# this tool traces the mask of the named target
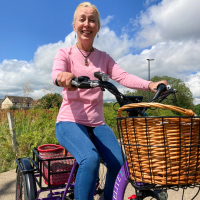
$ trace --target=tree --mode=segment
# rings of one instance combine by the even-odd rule
[[[12,107],[11,105],[9,109],[12,110],[18,110],[18,107],[16,105],[12,105]]]
[[[189,88],[185,84],[182,80],[166,76],[160,77],[156,76],[151,80],[155,82],[161,80],[167,80],[168,84],[172,86],[172,88],[174,88],[178,90],[178,92],[176,96],[176,99],[173,100],[173,102],[167,101],[167,103],[172,104],[179,107],[187,109],[194,109],[194,105],[193,103],[194,99],[192,93]]]
[[[161,80],[165,80],[169,83],[167,84],[173,86],[171,87],[178,90],[178,92],[175,99],[172,94],[168,98],[161,103],[172,105],[187,109],[194,109],[193,98],[192,93],[182,80],[166,76],[158,77],[160,76],[155,76],[155,77],[151,79],[151,81],[156,82]],[[132,92],[128,91],[127,93],[126,91],[126,95],[143,96],[143,100],[144,102],[148,102],[148,91],[143,91],[137,90],[139,91]],[[150,98],[151,100],[154,94],[154,93],[151,92],[150,94]],[[173,99],[172,101],[170,100],[169,99]]]
[[[47,94],[40,99],[38,105],[34,108],[39,108],[48,109],[56,107],[60,108],[62,101],[62,96],[60,94],[56,93],[52,94],[54,93],[49,93]]]
[[[194,111],[196,115],[200,116],[200,104],[198,104],[194,106]]]

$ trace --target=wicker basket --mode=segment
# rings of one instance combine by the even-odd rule
[[[145,107],[152,107],[161,108],[178,111],[187,115],[192,116],[194,115],[193,111],[184,109],[178,107],[156,103],[137,103],[135,104],[130,104],[119,109],[118,114],[120,118],[118,118],[118,124],[119,132],[122,137],[129,170],[130,178],[133,182],[141,182],[162,185],[181,185],[196,184],[200,182],[200,117],[134,117],[129,118],[123,117],[120,112],[128,108]]]
[[[44,144],[46,145],[39,146],[38,149],[39,154],[42,159],[46,161],[42,161],[42,171],[43,179],[46,184],[48,184],[48,173],[49,175],[48,169],[49,164],[50,166],[50,173],[55,172],[70,171],[72,168],[75,160],[74,159],[70,159],[67,157],[72,157],[72,156],[69,152],[65,152],[65,150],[62,146],[53,144]],[[60,173],[56,174],[51,174],[50,177],[50,185],[58,185],[66,183],[69,177],[70,173]],[[64,158],[61,160],[53,160],[56,158]],[[75,177],[74,176],[72,181],[75,181]]]

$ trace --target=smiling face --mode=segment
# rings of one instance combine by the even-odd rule
[[[74,30],[77,34],[78,38],[78,45],[81,46],[79,47],[88,45],[88,49],[92,45],[95,37],[98,31],[99,31],[98,16],[96,12],[93,8],[87,7],[80,7],[77,11],[75,21],[73,26]]]

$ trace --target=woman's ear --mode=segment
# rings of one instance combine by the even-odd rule
[[[98,23],[98,31],[97,31],[98,33],[100,29],[100,25]]]
[[[74,23],[73,25],[73,29],[76,33],[76,28]]]

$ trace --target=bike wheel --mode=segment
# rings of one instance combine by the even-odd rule
[[[19,171],[19,167],[17,170],[16,185],[16,200],[29,200],[28,195],[27,197],[27,193],[26,184],[24,184],[24,176],[20,170]]]
[[[97,181],[96,195],[94,196],[94,200],[98,200],[102,194],[103,193],[106,179],[107,172],[107,168],[104,163],[102,159],[100,162],[100,164],[99,173]]]
[[[16,200],[35,200],[37,196],[36,184],[35,183],[34,174],[32,173],[23,174],[20,170],[21,169],[17,168],[16,183]],[[32,167],[28,159],[25,159],[20,163],[23,169],[28,170],[32,169]]]

